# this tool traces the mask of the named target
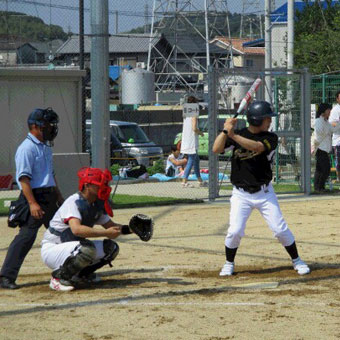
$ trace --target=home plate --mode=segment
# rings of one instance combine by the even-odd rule
[[[279,282],[254,282],[252,283],[241,284],[235,285],[230,286],[234,288],[251,289],[273,289],[278,287],[279,286]]]

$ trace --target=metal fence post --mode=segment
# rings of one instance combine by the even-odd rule
[[[278,101],[279,101],[278,94],[278,84],[277,77],[274,77],[274,104],[273,102],[274,106],[275,104],[274,109],[277,114],[279,112],[279,108]],[[275,181],[278,185],[280,180],[279,175],[279,154],[280,153],[276,152],[275,157],[276,168],[275,169]],[[279,119],[276,119],[275,122],[275,131],[278,131],[279,125]]]
[[[218,72],[210,65],[208,72],[208,117],[209,151],[209,201],[214,201],[218,194],[217,190],[218,182],[218,155],[214,154],[212,150],[213,144],[217,134],[217,109],[218,111],[217,102],[217,82],[218,78],[216,74]]]
[[[301,95],[302,97],[301,104],[301,160],[302,184],[304,193],[308,195],[311,193],[311,128],[311,76],[306,67],[301,74]]]
[[[322,74],[322,102],[325,103],[326,101],[326,75],[324,74]]]

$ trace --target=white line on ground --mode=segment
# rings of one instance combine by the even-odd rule
[[[227,306],[274,306],[324,306],[328,305],[328,303],[299,302],[297,303],[270,303],[270,304],[262,302],[137,302],[124,299],[109,304],[116,305],[143,306],[202,306],[206,307]],[[65,304],[56,304],[40,303],[42,304],[34,303],[21,303],[17,304],[13,303],[0,303],[0,307],[9,307],[7,306],[16,307],[46,307],[50,306],[59,307],[65,306]],[[83,306],[85,303],[80,302],[78,303],[72,303],[72,307]]]

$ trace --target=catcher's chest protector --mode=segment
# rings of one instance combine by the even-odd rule
[[[84,198],[80,195],[80,198],[75,202],[82,218],[82,224],[91,227],[93,227],[95,223],[104,212],[105,214],[104,205],[105,201],[97,200],[91,204]]]

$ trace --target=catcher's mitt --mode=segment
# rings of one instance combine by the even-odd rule
[[[154,223],[152,218],[146,215],[142,214],[137,214],[133,216],[132,216],[129,222],[129,228],[137,235],[138,235],[141,240],[146,242],[150,240],[153,234],[153,225]]]

